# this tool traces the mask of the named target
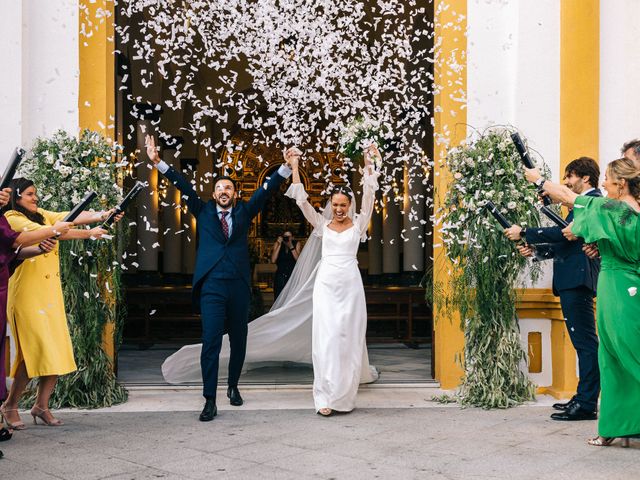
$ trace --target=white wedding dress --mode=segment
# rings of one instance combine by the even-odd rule
[[[245,367],[250,368],[278,362],[314,363],[314,398],[316,409],[327,407],[339,411],[349,411],[354,408],[358,384],[375,382],[379,374],[369,363],[365,340],[367,316],[363,285],[357,264],[356,254],[361,239],[366,239],[366,232],[373,209],[378,173],[368,174],[363,174],[363,204],[360,214],[355,215],[355,202],[353,198],[349,213],[354,223],[353,227],[339,234],[326,226],[331,220],[330,202],[321,215],[306,201],[307,195],[302,184],[292,184],[285,195],[295,199],[314,229],[299,257],[291,277],[270,311],[249,324]],[[164,361],[162,371],[165,381],[174,384],[201,381],[200,360],[201,344],[184,346]],[[220,358],[221,371],[229,358],[229,342],[223,342]]]
[[[366,345],[367,312],[364,290],[356,256],[361,239],[366,234],[372,212],[377,185],[377,173],[363,175],[363,200],[360,214],[352,216],[354,225],[341,233],[329,228],[329,221],[309,204],[303,184],[292,184],[286,195],[294,198],[306,218],[322,238],[322,253],[313,288],[313,307],[312,352],[314,375],[313,395],[316,410],[324,408],[345,412],[353,410],[359,383],[370,370]]]

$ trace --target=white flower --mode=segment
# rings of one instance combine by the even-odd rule
[[[633,297],[634,296],[637,294],[637,288],[635,287],[629,287],[628,290],[629,295]]]
[[[463,176],[460,172],[457,172],[454,174],[454,178],[458,180],[462,178]]]
[[[507,207],[508,209],[513,210],[517,207],[517,206],[516,202],[512,201],[510,202],[508,202]]]

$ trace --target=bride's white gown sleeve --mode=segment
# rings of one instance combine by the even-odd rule
[[[355,203],[353,199],[350,214],[354,222],[353,227],[339,234],[326,226],[331,220],[330,204],[321,215],[307,201],[307,195],[302,184],[292,184],[286,194],[295,200],[314,229],[299,257],[291,277],[270,311],[249,324],[247,352],[245,363],[250,369],[252,363],[277,362],[314,363],[314,396],[316,409],[327,407],[339,411],[348,411],[354,408],[358,384],[374,382],[379,374],[369,363],[365,340],[367,316],[363,285],[357,264],[356,255],[361,238],[365,238],[374,202],[378,173],[369,174],[365,169],[363,176],[363,200],[360,214],[354,215]],[[168,383],[201,382],[200,360],[201,344],[184,346],[164,361],[161,372]],[[228,342],[223,342],[220,365],[225,365],[229,357]]]

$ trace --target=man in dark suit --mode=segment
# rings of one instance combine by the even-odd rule
[[[197,220],[198,245],[192,292],[195,307],[200,309],[202,322],[202,341],[201,366],[204,388],[205,405],[199,417],[200,421],[211,421],[217,414],[216,399],[219,359],[224,332],[229,331],[230,353],[227,395],[232,405],[239,406],[243,404],[238,385],[246,351],[248,314],[251,294],[250,268],[247,233],[253,219],[260,212],[269,197],[292,172],[284,163],[275,174],[246,201],[238,202],[235,184],[230,177],[219,177],[215,180],[212,200],[205,202],[200,199],[193,187],[184,177],[160,159],[153,137],[147,135],[147,153],[154,166],[182,192],[189,210]]]
[[[554,403],[553,408],[561,411],[550,416],[555,420],[587,420],[596,419],[597,404],[600,390],[600,379],[597,354],[598,346],[593,305],[600,266],[599,259],[588,257],[584,252],[594,247],[584,246],[582,240],[569,241],[563,235],[560,227],[526,228],[514,225],[505,231],[505,235],[511,240],[516,241],[523,239],[527,245],[517,247],[522,255],[529,256],[534,254],[533,247],[537,247],[539,259],[553,258],[553,294],[559,297],[568,333],[578,356],[579,378],[576,395],[568,402]],[[598,188],[599,174],[599,166],[592,158],[582,157],[569,163],[565,170],[564,184],[578,195],[602,196]],[[570,223],[574,219],[571,211],[565,220]]]

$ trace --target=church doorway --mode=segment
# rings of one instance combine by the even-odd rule
[[[127,316],[118,357],[118,376],[127,384],[164,385],[160,367],[164,359],[182,346],[199,342],[201,322],[190,306],[190,285],[198,242],[196,225],[178,191],[144,163],[144,134],[154,134],[162,147],[163,159],[186,176],[204,200],[211,197],[214,177],[228,174],[236,180],[243,199],[248,199],[281,164],[283,144],[258,140],[255,126],[247,125],[238,118],[209,118],[195,134],[192,127],[195,110],[187,104],[177,111],[168,107],[175,99],[175,90],[157,74],[151,84],[146,81],[146,72],[158,64],[162,58],[140,59],[135,40],[144,36],[137,27],[145,15],[129,17],[118,13],[116,23],[130,35],[126,43],[121,35],[117,36],[116,128],[118,140],[127,152],[138,152],[130,161],[131,178],[125,179],[125,190],[136,180],[149,182],[150,195],[141,197],[129,220],[135,222],[125,254],[127,269],[125,276]],[[394,190],[379,195],[369,231],[370,239],[359,247],[358,260],[365,288],[369,318],[367,336],[371,363],[381,370],[380,383],[425,383],[433,380],[432,315],[420,282],[431,267],[432,252],[430,210],[426,205],[433,183],[428,169],[408,166],[395,171]],[[276,238],[288,229],[303,244],[311,231],[294,202],[283,195],[287,187],[283,186],[269,201],[251,225],[249,234],[253,279],[252,319],[267,311],[274,302],[273,279],[275,269],[269,258]],[[335,149],[323,147],[312,152],[302,169],[302,180],[314,206],[321,209],[327,201],[326,192],[328,184],[350,183],[358,201],[360,175],[357,168],[344,166]],[[248,370],[241,382],[260,384],[311,383],[312,372],[309,366],[283,365]],[[416,123],[416,136],[420,137],[424,157],[432,158],[433,148],[431,118],[426,116]],[[190,77],[206,95],[214,95],[220,80],[214,71],[201,71]],[[236,69],[239,73],[238,87],[244,95],[253,96],[249,79],[243,78],[246,67],[240,57]],[[429,20],[419,19],[415,28],[420,28]],[[400,112],[409,119],[411,112]],[[425,72],[433,71],[429,63]]]

